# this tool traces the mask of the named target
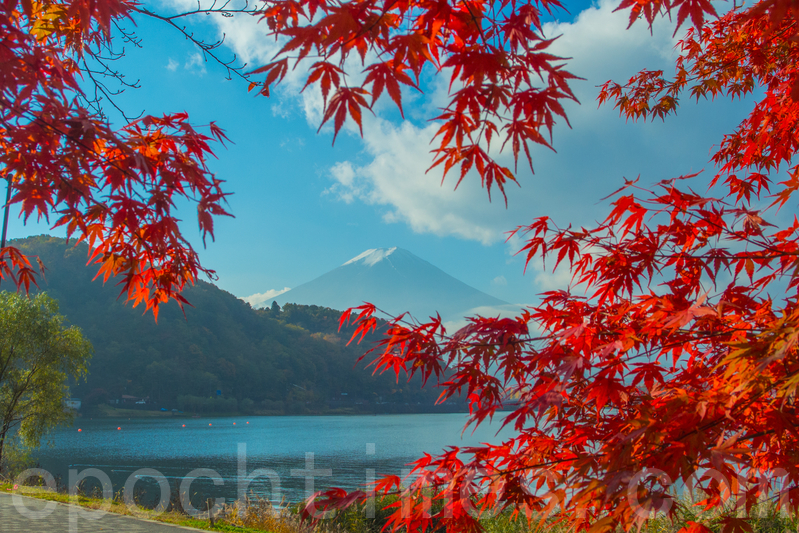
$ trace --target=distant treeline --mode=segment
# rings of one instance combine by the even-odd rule
[[[439,391],[429,386],[423,390],[419,381],[396,380],[392,373],[374,377],[364,362],[355,362],[378,338],[372,335],[359,345],[346,346],[352,330],[338,332],[339,311],[321,307],[287,304],[281,309],[254,310],[245,302],[209,283],[200,282],[183,293],[192,306],[185,306],[185,316],[174,302],[163,307],[156,325],[151,314],[142,315],[142,309],[126,305],[112,282],[91,281],[97,269],[86,266],[87,247],[67,245],[63,239],[39,236],[11,242],[28,254],[40,257],[47,268],[46,279],[40,279],[40,288],[59,301],[61,313],[82,329],[96,349],[87,382],[75,385],[71,393],[87,406],[109,403],[119,407],[162,408],[204,413],[240,412],[278,414],[324,413],[332,410],[360,412],[409,412],[451,410],[458,406],[433,407]]]

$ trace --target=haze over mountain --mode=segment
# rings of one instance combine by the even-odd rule
[[[38,277],[40,288],[31,287],[31,292],[45,291],[58,302],[69,323],[79,326],[95,348],[86,381],[73,385],[70,392],[89,406],[128,397],[145,398],[167,409],[177,408],[201,412],[242,412],[268,414],[328,413],[335,409],[351,409],[355,412],[409,412],[459,408],[450,406],[432,407],[440,391],[430,386],[422,389],[420,379],[397,381],[392,372],[374,376],[366,367],[368,360],[356,365],[357,359],[379,339],[379,333],[369,334],[362,344],[346,344],[355,328],[338,329],[340,311],[312,306],[287,305],[278,310],[268,309],[254,310],[243,301],[209,283],[199,281],[182,293],[192,305],[185,307],[185,316],[174,302],[163,305],[156,324],[152,315],[126,304],[113,280],[92,282],[97,267],[86,267],[88,248],[84,243],[74,246],[58,238],[43,235],[10,242],[30,257],[39,257],[47,268],[46,276]]]
[[[438,312],[445,320],[460,319],[472,309],[479,307],[491,307],[504,306],[508,303],[467,285],[403,248],[392,247],[367,250],[335,269],[311,281],[258,303],[250,301],[261,307],[269,306],[274,299],[278,304],[293,303],[343,309],[369,302],[388,313],[393,314],[409,311],[417,318],[424,319]]]

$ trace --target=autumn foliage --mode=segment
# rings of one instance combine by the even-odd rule
[[[387,476],[374,489],[402,495],[389,525],[415,532],[445,526],[451,531],[475,531],[480,513],[510,508],[522,515],[542,514],[591,533],[635,526],[657,509],[672,516],[680,510],[670,486],[677,482],[701,491],[703,506],[714,509],[733,496],[745,513],[763,496],[796,513],[799,508],[799,436],[795,400],[799,378],[799,280],[799,221],[794,214],[799,174],[794,158],[799,144],[799,4],[794,0],[765,0],[750,7],[736,5],[720,18],[707,0],[622,0],[619,5],[632,23],[652,24],[657,16],[672,15],[684,33],[674,74],[645,70],[623,84],[607,82],[598,99],[631,120],[665,118],[678,110],[681,99],[752,98],[752,113],[720,141],[712,158],[713,174],[678,176],[647,187],[645,178],[629,180],[611,196],[608,216],[594,227],[576,229],[543,216],[512,232],[524,239],[527,261],[572,271],[570,287],[543,294],[540,302],[513,319],[474,317],[464,329],[448,333],[437,318],[421,324],[403,316],[390,321],[373,363],[376,371],[421,376],[441,387],[442,399],[465,394],[475,425],[499,416],[517,432],[509,441],[420,458],[411,481]],[[212,216],[225,214],[220,183],[204,167],[211,139],[224,140],[221,130],[211,125],[210,138],[195,131],[183,115],[143,118],[117,130],[79,104],[81,59],[106,44],[113,21],[131,15],[136,5],[115,0],[59,2],[10,1],[2,7],[0,162],[25,216],[56,216],[54,222],[89,242],[103,278],[121,273],[127,297],[155,309],[205,270],[179,231],[172,209],[180,198],[197,202],[200,231],[212,233]],[[402,88],[418,89],[425,68],[450,77],[451,100],[439,114],[433,166],[457,172],[457,183],[476,173],[489,194],[496,188],[504,195],[516,172],[495,159],[500,148],[532,166],[531,145],[551,146],[555,122],[567,123],[562,102],[574,99],[565,60],[548,52],[552,42],[542,35],[541,14],[562,7],[557,0],[350,0],[267,0],[257,13],[283,47],[274,61],[253,70],[250,87],[265,95],[297,65],[308,70],[306,87],[318,87],[326,103],[323,118],[338,133],[348,118],[362,128],[362,114],[387,95],[402,112]],[[2,276],[26,285],[34,272],[27,259],[10,247],[3,250]],[[307,508],[344,507],[370,495],[332,489]],[[341,317],[358,325],[357,337],[375,328],[374,306],[366,305]],[[733,514],[723,520],[723,533],[747,530],[747,522]],[[706,531],[706,526],[689,522],[688,531]]]
[[[24,0],[5,2],[0,10],[0,170],[12,189],[11,205],[19,206],[23,217],[44,218],[90,246],[90,261],[99,264],[98,276],[104,279],[118,275],[124,296],[135,304],[142,303],[157,316],[158,305],[172,298],[185,303],[179,291],[201,273],[214,274],[201,266],[196,253],[182,235],[174,211],[178,201],[195,203],[201,234],[213,234],[213,216],[226,215],[221,182],[207,170],[205,162],[211,151],[209,143],[226,139],[220,129],[211,123],[208,135],[197,133],[184,113],[159,117],[145,116],[118,129],[112,128],[106,118],[88,105],[92,102],[80,85],[92,82],[92,59],[102,58],[111,43],[111,31],[118,21],[130,17],[135,3],[115,0],[61,2]],[[13,247],[0,249],[0,277],[27,288],[37,280],[29,259]]]
[[[471,169],[476,169],[489,195],[494,186],[504,195],[507,183],[516,181],[513,171],[498,163],[490,153],[492,144],[510,148],[516,159],[523,153],[531,167],[530,144],[550,145],[551,132],[557,118],[566,119],[561,100],[576,100],[567,82],[575,77],[564,69],[562,59],[546,51],[553,41],[542,37],[541,11],[562,7],[558,0],[538,2],[514,2],[463,1],[453,2],[360,0],[347,2],[269,0],[261,14],[276,37],[286,40],[276,60],[253,71],[267,74],[260,82],[253,81],[250,86],[269,96],[270,87],[284,78],[290,68],[304,59],[313,58],[306,84],[318,84],[326,103],[323,124],[332,119],[337,134],[348,115],[361,128],[363,112],[386,93],[402,113],[401,87],[419,88],[421,72],[428,66],[438,71],[446,70],[450,78],[451,102],[436,118],[442,124],[436,135],[435,159],[431,168],[443,166],[445,176],[452,169],[459,170],[458,184]],[[352,54],[364,64],[360,81],[347,78],[346,67]]]
[[[595,227],[576,229],[543,216],[512,233],[524,239],[527,261],[571,270],[571,286],[543,294],[540,303],[514,318],[473,317],[465,328],[448,333],[437,317],[421,324],[403,315],[389,322],[384,340],[374,350],[374,371],[421,376],[442,388],[442,401],[457,394],[468,398],[474,425],[499,416],[517,435],[502,444],[461,449],[419,459],[409,480],[389,476],[377,482],[375,491],[402,495],[389,525],[417,532],[444,526],[450,531],[476,531],[480,514],[507,508],[526,516],[541,515],[591,533],[636,527],[656,510],[675,517],[681,504],[672,485],[694,488],[707,508],[719,507],[733,497],[744,514],[762,498],[773,497],[784,510],[799,511],[799,435],[795,399],[799,382],[799,308],[799,221],[794,214],[799,171],[794,159],[799,143],[799,50],[795,1],[769,0],[750,7],[736,6],[719,18],[708,1],[623,0],[618,9],[629,10],[630,23],[672,13],[687,32],[680,42],[675,72],[643,71],[623,84],[609,82],[600,89],[599,104],[614,105],[629,120],[664,118],[678,110],[680,99],[754,98],[754,109],[738,128],[721,139],[712,159],[714,174],[679,175],[649,187],[640,179],[628,180],[611,196],[609,214]],[[318,83],[326,100],[326,116],[338,131],[348,115],[360,126],[362,111],[385,92],[400,107],[400,86],[416,87],[426,64],[451,77],[451,102],[440,114],[434,166],[459,169],[459,181],[474,169],[487,190],[504,187],[515,175],[492,157],[489,147],[493,141],[528,159],[531,142],[547,145],[556,118],[566,122],[561,101],[573,98],[564,61],[546,52],[551,42],[541,37],[540,15],[558,2],[476,1],[450,2],[356,0],[344,3],[315,0],[270,1],[263,15],[272,31],[286,40],[281,56],[257,71],[267,74],[261,92],[280,80],[295,58],[314,57],[307,83]],[[330,489],[308,505],[307,514],[364,501],[370,494]],[[367,304],[344,314],[341,322],[358,324],[354,340],[376,327],[374,306]],[[346,58],[354,52],[364,64],[361,82],[345,84]],[[724,533],[751,528],[737,513],[720,521]],[[707,532],[706,526],[691,522],[684,529]]]

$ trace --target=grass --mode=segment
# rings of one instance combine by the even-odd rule
[[[110,501],[81,494],[71,496],[63,492],[52,491],[46,488],[41,487],[19,486],[15,491],[10,483],[2,483],[0,487],[0,493],[16,493],[37,499],[75,505],[89,509],[104,509],[108,512],[182,526],[213,531],[224,531],[246,533],[263,533],[264,530],[234,525],[219,520],[212,529],[208,520],[194,518],[180,511],[174,510],[160,513],[153,510],[140,507],[133,513],[118,497]]]
[[[91,509],[105,509],[109,512],[210,531],[232,531],[249,533],[380,533],[392,509],[385,508],[397,498],[385,498],[376,502],[374,517],[367,519],[363,506],[354,506],[338,514],[334,519],[323,521],[314,526],[301,522],[295,507],[275,507],[266,500],[257,498],[227,505],[217,514],[215,526],[211,527],[208,519],[192,518],[178,507],[166,512],[158,512],[140,507],[133,512],[124,504],[119,494],[111,501],[82,494],[74,496],[40,487],[21,486],[15,489],[8,483],[0,483],[0,492],[5,493],[13,492],[40,499],[76,505]],[[638,533],[675,533],[690,521],[705,524],[713,533],[722,533],[722,518],[738,513],[733,507],[707,511],[693,505],[693,500],[687,496],[676,500],[677,510],[673,522],[661,514],[646,521]],[[480,522],[486,533],[569,533],[564,525],[554,524],[543,518],[529,522],[522,515],[512,518],[509,510]],[[773,502],[766,501],[754,506],[747,521],[752,527],[753,533],[782,533],[799,532],[799,519],[777,509]],[[180,500],[173,495],[172,503]]]
[[[723,529],[722,521],[725,517],[734,516],[743,517],[744,509],[736,509],[732,500],[728,500],[727,504],[721,508],[703,511],[701,506],[697,506],[693,503],[698,499],[685,495],[676,501],[677,508],[675,521],[671,522],[663,515],[659,515],[647,520],[642,528],[642,533],[675,533],[689,521],[703,524],[715,533],[720,533]],[[799,520],[797,516],[788,514],[785,510],[778,510],[775,502],[768,500],[763,500],[752,507],[745,520],[752,528],[753,533],[789,533],[799,531]]]

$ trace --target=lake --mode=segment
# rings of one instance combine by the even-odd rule
[[[258,476],[248,487],[249,491],[273,501],[298,501],[306,497],[312,482],[314,490],[335,486],[350,489],[358,488],[376,475],[407,473],[407,464],[427,452],[436,454],[449,445],[464,447],[486,442],[498,443],[514,435],[508,428],[496,435],[499,424],[481,426],[473,433],[471,428],[461,435],[466,418],[464,414],[408,415],[192,418],[126,419],[76,419],[74,427],[56,429],[51,435],[53,447],[43,447],[34,454],[43,468],[68,484],[71,468],[73,476],[95,468],[107,476],[116,492],[129,481],[149,494],[158,489],[157,481],[139,470],[145,468],[154,469],[173,485],[180,484],[189,476],[196,477],[188,489],[202,497],[223,497],[230,502],[237,498],[240,482],[259,468]],[[195,469],[211,469],[205,472],[191,474]],[[313,477],[306,474],[311,469],[315,470]]]

